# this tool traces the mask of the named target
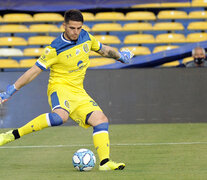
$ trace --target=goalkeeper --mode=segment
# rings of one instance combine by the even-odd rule
[[[48,88],[47,92],[48,96],[48,101],[52,112],[39,115],[22,127],[0,134],[0,146],[15,140],[27,134],[52,126],[58,126],[67,121],[69,117],[78,123],[82,127],[87,128],[91,126],[93,127],[93,141],[100,160],[99,170],[120,170],[124,169],[125,165],[124,163],[118,163],[111,161],[109,154],[110,146],[109,148],[108,120],[100,108],[92,98],[87,93],[84,89],[83,84],[86,71],[90,63],[89,58],[89,53],[91,50],[96,52],[105,57],[113,58],[123,63],[129,63],[133,55],[128,51],[117,52],[112,48],[101,43],[94,38],[90,33],[82,29],[83,22],[84,22],[82,14],[79,10],[70,10],[65,12],[63,25],[65,31],[48,46],[45,48],[44,52],[36,62],[34,66],[27,71],[12,85],[8,86],[7,90],[0,94],[0,99],[1,103],[6,101],[16,92],[36,78],[42,71],[50,68],[50,74]]]

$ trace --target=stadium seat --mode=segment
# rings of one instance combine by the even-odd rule
[[[10,22],[17,23],[32,22],[33,22],[33,18],[32,15],[24,13],[12,13],[10,14],[5,14],[3,17],[3,21],[6,23],[12,23]]]
[[[105,58],[101,57],[103,58],[94,58],[90,59],[90,63],[89,67],[104,66],[105,65],[112,64],[116,62],[114,59],[106,58]]]
[[[95,32],[96,31],[108,31],[106,32],[113,31],[122,31],[122,26],[120,24],[116,23],[99,23],[97,24],[96,24],[93,26],[91,30]]]
[[[1,25],[0,28],[0,33],[25,33],[29,32],[28,28],[26,27],[28,26],[16,24],[8,24],[6,25]]]
[[[34,25],[30,25],[29,30],[29,31],[33,33],[33,32],[37,33],[41,33],[56,32],[61,32],[61,28],[60,30],[56,25],[50,24],[32,24]]]
[[[159,20],[160,19],[188,19],[188,16],[186,12],[184,11],[170,10],[163,10],[159,12],[157,16]]]
[[[135,12],[130,12],[126,13],[125,21],[126,20],[144,20],[142,21],[151,20],[156,20],[156,17],[154,13],[153,12],[145,11],[133,11]]]
[[[164,30],[167,31],[183,30],[184,30],[184,27],[181,23],[177,22],[159,22],[155,24],[154,23],[153,30],[160,31]]]
[[[171,62],[165,63],[160,66],[163,67],[175,67],[181,64],[180,63],[179,61],[173,61]]]
[[[190,62],[194,60],[193,57],[186,57],[188,58],[184,58],[182,61],[182,64],[188,64],[186,63]]]
[[[20,37],[0,37],[0,46],[26,46],[27,44],[27,42],[24,38]]]
[[[0,18],[0,22],[3,22],[3,19],[1,15]]]
[[[119,12],[100,12],[95,15],[95,20],[98,21],[108,21],[106,20],[110,21],[114,21],[125,20],[125,17],[123,13]]]
[[[24,49],[23,54],[24,52],[24,56],[41,56],[43,54],[44,48],[28,48]]]
[[[164,8],[178,8],[185,7],[183,8],[187,7],[190,7],[191,5],[191,3],[189,2],[173,2],[169,3],[171,2],[167,2],[165,3],[161,3],[161,7]]]
[[[130,23],[124,24],[123,29],[123,31],[145,31],[152,30],[152,26],[151,23],[147,23],[143,22],[144,23]]]
[[[188,16],[190,20],[191,19],[207,19],[207,11],[193,11],[191,12],[190,12]]]
[[[125,46],[120,49],[122,50],[127,49],[131,51],[135,56],[143,55],[147,55],[151,54],[151,52],[148,47],[140,46]]]
[[[205,21],[206,22],[202,21],[200,22],[193,22],[189,23],[188,27],[186,28],[189,30],[207,30],[207,22]]]
[[[19,67],[22,68],[30,68],[31,67],[36,63],[37,59],[22,59],[24,60],[20,60],[19,63]]]
[[[61,14],[57,13],[37,13],[33,15],[33,17],[34,21],[39,22],[52,22],[50,21],[55,22],[60,22],[64,20],[63,16]]]
[[[19,64],[16,60],[10,59],[0,59],[0,68],[19,68]]]
[[[0,56],[3,57],[19,56],[23,56],[23,52],[19,49],[15,48],[0,48]]]
[[[127,35],[124,40],[124,44],[135,44],[150,43],[155,43],[155,40],[153,35],[149,34],[134,34],[130,35]]]
[[[160,8],[161,4],[159,3],[149,3],[147,4],[137,4],[130,7],[134,8]]]
[[[205,41],[207,40],[207,33],[190,33],[192,34],[188,34],[186,39],[187,41],[187,42],[191,43]]]
[[[107,44],[120,44],[121,43],[120,39],[116,36],[110,35],[95,35],[94,37],[99,41],[102,43]]]
[[[31,36],[33,37],[29,37],[28,40],[28,44],[31,45],[48,45],[56,38],[52,36]]]
[[[207,4],[206,0],[192,0],[191,6],[194,7],[207,7]]]
[[[93,13],[87,12],[82,12],[83,18],[84,16],[84,21],[94,21],[95,19],[95,17]]]
[[[153,49],[153,53],[155,53],[168,50],[174,49],[179,47],[180,46],[172,45],[169,45],[165,46],[157,46]]]
[[[185,37],[183,34],[169,33],[165,33],[167,34],[160,34],[156,36],[156,42],[159,43],[184,43],[186,42]]]

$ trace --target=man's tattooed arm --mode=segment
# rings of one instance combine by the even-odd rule
[[[102,45],[102,48],[96,53],[98,53],[104,57],[113,58],[117,60],[121,57],[120,56],[119,52],[118,52],[114,49],[111,47],[106,45]]]

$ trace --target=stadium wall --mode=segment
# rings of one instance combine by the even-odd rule
[[[205,68],[190,69],[180,68],[161,68],[153,69],[149,68],[147,69],[130,69],[108,70],[88,70],[86,77],[85,86],[88,92],[101,107],[107,116],[112,124],[127,123],[172,123],[195,122],[207,122],[207,110],[206,112],[207,99],[206,95],[207,89],[207,72]],[[38,115],[51,111],[47,102],[47,91],[46,91],[49,72],[44,72],[31,83],[21,89],[21,91],[16,93],[10,100],[0,107],[0,128],[6,128],[17,127],[21,126]],[[0,90],[4,91],[7,85],[12,83],[24,72],[0,72]],[[75,125],[71,120],[65,125]]]

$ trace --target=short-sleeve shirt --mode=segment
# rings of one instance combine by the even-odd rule
[[[85,76],[86,71],[90,63],[89,59],[89,55],[90,51],[98,51],[102,48],[102,44],[98,41],[91,34],[86,31],[82,29],[77,41],[70,41],[64,38],[63,33],[52,42],[50,46],[47,46],[44,50],[44,52],[37,61],[36,65],[43,70],[50,68],[50,73],[49,84],[63,84],[71,86],[78,88],[83,88],[83,83]]]

